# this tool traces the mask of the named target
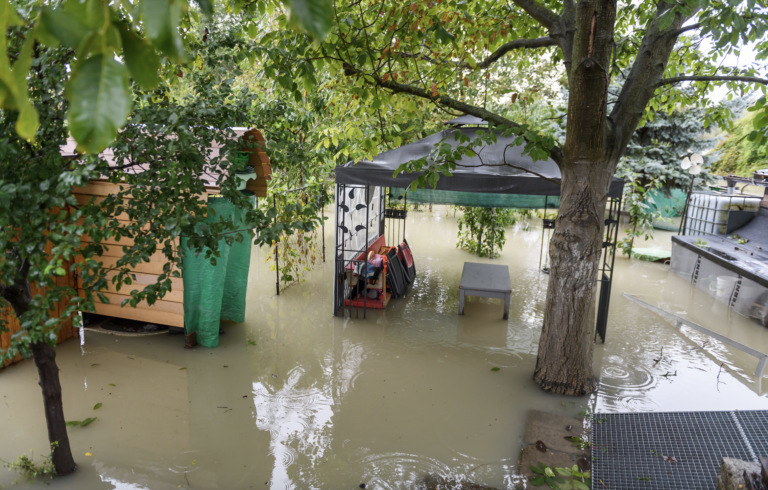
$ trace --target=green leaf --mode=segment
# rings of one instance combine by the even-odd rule
[[[66,426],[79,426],[83,423],[80,421],[67,421],[66,424]]]
[[[159,81],[158,71],[161,65],[160,58],[156,53],[153,47],[128,26],[124,24],[120,28],[120,34],[122,42],[125,62],[134,80],[145,90],[151,90],[155,88]]]
[[[117,386],[115,384],[111,383],[110,383],[108,385],[113,387]]]
[[[544,470],[541,468],[536,466],[530,465],[530,467],[531,471],[539,475],[543,475],[544,474]]]
[[[203,13],[208,16],[212,15],[214,10],[213,4],[213,0],[196,0],[196,2],[200,8]]]
[[[178,370],[184,370],[188,369],[185,367],[183,367]]]
[[[124,66],[108,56],[97,54],[76,67],[66,87],[66,95],[70,102],[68,117],[71,133],[78,144],[78,150],[84,153],[98,153],[108,146],[116,136],[118,129],[124,125],[131,107],[131,98],[129,88],[128,72]]]
[[[182,39],[179,35],[178,29],[183,3],[179,0],[151,0],[142,2],[147,36],[156,47],[170,58],[173,62],[184,63],[186,55]]]
[[[296,23],[300,26],[312,37],[320,41],[324,40],[331,28],[333,23],[333,5],[332,0],[290,0],[291,16],[292,21]]]
[[[670,27],[675,17],[675,9],[673,8],[661,15],[658,19],[658,27],[661,32],[669,27]]]
[[[39,120],[37,111],[32,104],[27,101],[24,102],[27,102],[21,105],[19,116],[17,120],[15,128],[19,136],[24,139],[31,142],[35,142],[35,135],[39,126]]]
[[[500,371],[500,368],[498,367],[494,367],[490,370],[493,371]]]
[[[82,421],[80,424],[81,427],[85,427],[89,425],[97,419],[96,417],[90,417],[92,418],[88,418]]]
[[[7,62],[0,62],[0,102],[5,108],[18,109],[19,113],[15,128],[19,136],[28,141],[33,142],[39,123],[37,111],[28,99],[27,80],[32,60],[32,49],[35,41],[33,35],[28,35],[12,70],[9,69]],[[0,50],[0,56],[5,56],[4,45]],[[13,10],[9,5],[8,9]]]
[[[96,404],[93,408],[93,410],[97,410],[102,407],[102,403],[100,402]]]
[[[539,476],[532,478],[529,480],[531,484],[535,486],[539,486],[544,485],[545,481],[543,476]]]
[[[44,30],[43,37],[52,36],[65,46],[73,49],[78,47],[81,42],[91,31],[89,27],[76,16],[66,11],[62,8],[54,9],[45,5],[40,12],[40,25]]]
[[[3,28],[7,25],[24,25],[16,10],[7,0],[0,0],[0,14],[4,15],[4,19]]]

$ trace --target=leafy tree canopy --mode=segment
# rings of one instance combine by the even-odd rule
[[[761,112],[753,111],[736,122],[733,131],[718,145],[719,157],[712,167],[712,171],[718,175],[737,175],[745,177],[751,177],[754,171],[768,168],[768,142],[762,142],[758,139],[750,140],[749,136],[754,131],[756,118],[760,116]]]

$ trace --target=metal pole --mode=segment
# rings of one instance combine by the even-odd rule
[[[622,198],[624,196],[619,196],[617,210],[615,227],[613,245],[612,249],[613,251],[613,256],[611,264],[611,280],[612,278],[613,270],[615,262],[617,241],[618,241],[619,221],[620,214],[621,210]]]
[[[605,339],[607,336],[607,325],[610,302],[610,294],[612,287],[612,279],[616,255],[616,249],[618,238],[619,225],[618,220],[620,216],[621,204],[623,195],[618,198],[617,214],[616,217],[616,226],[614,232],[614,237],[612,247],[612,257],[610,271],[610,276],[607,285],[608,289],[605,297],[606,301],[604,312],[605,316],[605,331],[603,336],[602,334],[602,343],[605,343]],[[601,293],[603,287],[606,287],[606,282],[601,283]]]
[[[547,213],[548,196],[545,196],[544,215],[542,225],[542,237],[540,249],[540,254],[539,271],[541,271],[541,266],[543,254],[543,246],[545,233],[544,220],[546,220]]]
[[[337,316],[339,309],[339,289],[343,287],[343,282],[341,285],[339,279],[340,275],[339,266],[339,258],[338,254],[339,250],[338,235],[338,227],[339,223],[338,214],[338,198],[339,197],[335,197],[334,202],[337,204],[334,207],[334,246],[333,250],[334,254],[333,303],[333,315]],[[334,183],[333,187],[335,195],[336,196],[338,195],[338,185]]]
[[[275,252],[276,274],[276,294],[279,295],[280,293],[279,287],[280,287],[279,279],[280,275],[279,268],[279,258],[278,251],[279,237],[275,242]],[[273,203],[276,210],[277,211],[276,199],[276,195],[273,193]],[[277,225],[277,214],[276,212],[274,224]]]
[[[321,222],[322,228],[322,245],[323,263],[327,262],[326,261],[325,237],[324,228],[324,190],[321,186],[321,218],[322,224]]]
[[[404,192],[404,204],[403,223],[402,234],[403,242],[405,239],[405,229],[407,214],[407,192]]]
[[[363,259],[365,262],[365,269],[363,269],[366,273],[363,279],[364,287],[364,319],[366,319],[367,307],[367,273],[368,263],[367,259],[369,242],[369,213],[370,209],[369,198],[369,191],[370,187],[366,185],[365,190],[366,214],[366,239],[364,249],[364,255]]]
[[[683,211],[680,227],[678,231],[678,235],[684,234],[685,232],[687,217],[686,217],[692,191],[693,183],[694,185],[695,176],[691,175],[691,182],[687,196]]]
[[[341,232],[341,263],[342,283],[344,286],[344,294],[341,300],[341,316],[344,316],[344,305],[347,301],[347,265],[346,240],[344,236],[344,228],[340,228]],[[347,187],[344,183],[340,185],[341,191],[342,204],[347,204]],[[347,216],[342,212],[341,219],[341,225],[347,225]],[[339,206],[339,197],[336,195],[336,212],[338,212]],[[349,306],[349,317],[352,318],[352,304],[350,301]]]
[[[490,258],[493,258],[493,245],[494,241],[493,238],[495,230],[495,209],[492,208],[492,235],[490,251]]]

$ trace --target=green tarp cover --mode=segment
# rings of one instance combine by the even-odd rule
[[[636,259],[653,262],[662,261],[671,258],[671,252],[667,250],[654,249],[642,248],[632,248],[632,257]]]
[[[205,258],[205,251],[196,257],[194,251],[186,250],[186,256],[183,261],[184,269],[184,310],[186,333],[196,332],[196,340],[198,344],[207,347],[216,347],[218,343],[220,320],[243,322],[245,318],[245,302],[252,245],[248,236],[241,243],[235,242],[229,247],[223,239],[219,242],[220,257],[216,266],[211,265],[210,260]],[[217,220],[222,216],[226,218],[232,216],[237,224],[241,219],[247,210],[237,208],[228,200],[221,198],[211,198],[207,206],[215,211],[215,216],[210,212],[208,220]],[[255,202],[255,197],[251,197],[251,204]],[[181,246],[186,247],[185,238]]]
[[[652,197],[655,204],[648,204],[652,210],[660,210],[663,217],[670,218],[678,217],[682,216],[682,210],[685,204],[686,198],[686,192],[680,189],[671,189],[669,196],[663,191],[652,191]],[[665,220],[655,220],[653,224],[654,229],[670,231],[677,231],[679,227],[679,219],[672,222]]]
[[[555,209],[559,208],[560,196],[550,196],[515,194],[502,194],[426,189],[420,189],[414,191],[409,189],[406,195],[407,204],[439,204],[472,207],[499,208],[520,208],[541,209],[545,207]],[[397,200],[403,196],[404,188],[391,188],[392,198]]]

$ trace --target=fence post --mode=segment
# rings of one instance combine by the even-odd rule
[[[276,277],[276,294],[278,295],[280,294],[279,285],[280,287],[279,280],[280,275],[279,268],[279,258],[278,251],[279,237],[275,242],[275,251]],[[276,194],[273,194],[273,200],[274,206],[277,212],[276,198]],[[274,223],[277,224],[277,215],[276,213]]]

